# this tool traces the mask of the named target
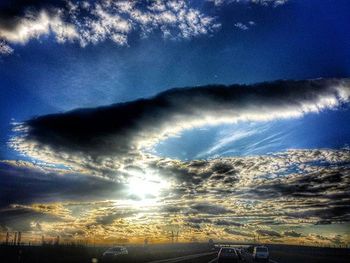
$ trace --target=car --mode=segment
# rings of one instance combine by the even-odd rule
[[[267,247],[265,246],[255,246],[253,252],[253,257],[255,261],[269,262],[269,252]]]
[[[116,246],[108,249],[102,254],[104,260],[112,260],[116,258],[122,257],[123,256],[128,255],[128,251],[125,247],[121,246]]]
[[[235,262],[240,262],[241,259],[239,254],[235,248],[225,247],[223,248],[221,248],[218,254],[218,263],[226,262],[237,263]]]

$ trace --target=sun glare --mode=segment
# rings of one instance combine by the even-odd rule
[[[128,191],[130,195],[131,195],[137,199],[142,200],[155,199],[160,196],[161,192],[167,188],[169,187],[169,186],[168,182],[156,175],[153,175],[148,173],[146,174],[135,174],[131,176],[128,180]]]

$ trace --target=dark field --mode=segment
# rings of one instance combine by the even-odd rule
[[[350,249],[330,248],[309,247],[299,246],[284,246],[269,246],[270,254],[270,258],[280,263],[327,263],[332,262],[337,263],[350,262]]]
[[[58,263],[93,262],[107,262],[102,259],[102,254],[108,247],[70,246],[0,246],[0,262],[4,263],[11,262],[35,263],[48,262]],[[155,261],[159,263],[167,263],[180,262],[184,263],[197,262],[216,262],[216,258],[217,252],[210,249],[207,244],[176,244],[172,245],[151,245],[147,248],[140,246],[127,246],[129,255],[116,258],[115,262],[148,262]],[[327,248],[278,245],[269,245],[271,262],[286,263],[336,263],[349,262],[350,256],[350,249]],[[249,252],[243,252],[245,262],[254,262]]]
[[[96,258],[99,262],[103,262],[102,258],[102,254],[108,247],[71,246],[0,246],[0,262],[21,262],[25,263],[30,262],[48,262],[59,263],[92,262],[92,258]],[[208,246],[201,244],[182,244],[180,245],[154,245],[147,248],[140,246],[127,246],[129,255],[118,257],[117,262],[146,262],[163,259],[173,258],[183,256],[208,252]]]

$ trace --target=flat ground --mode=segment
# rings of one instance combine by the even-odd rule
[[[0,261],[4,263],[10,263],[14,262],[23,263],[45,263],[43,262],[62,263],[105,262],[102,257],[102,253],[108,248],[104,247],[71,246],[0,246]],[[205,244],[176,244],[172,245],[151,245],[147,248],[140,246],[128,246],[129,255],[117,258],[112,262],[140,262],[171,263],[180,262],[185,263],[196,262],[203,263],[209,262],[213,263],[216,262],[217,251],[211,249]],[[284,263],[341,263],[349,262],[350,256],[350,249],[320,248],[295,246],[273,245],[269,246],[271,262]],[[243,252],[244,263],[254,262],[250,253]]]
[[[280,263],[328,263],[332,262],[337,263],[350,262],[350,249],[328,248],[311,247],[297,246],[280,246],[269,246],[271,258],[272,259]]]

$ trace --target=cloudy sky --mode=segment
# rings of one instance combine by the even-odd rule
[[[21,231],[24,241],[40,241],[42,234],[48,238],[59,236],[65,241],[80,240],[101,243],[142,243],[146,238],[152,243],[171,242],[171,233],[178,233],[180,242],[216,240],[226,241],[251,242],[255,239],[268,243],[339,245],[349,244],[350,239],[350,33],[348,29],[350,6],[347,0],[223,0],[189,1],[45,0],[5,0],[0,3],[0,229],[2,240],[7,231]]]

